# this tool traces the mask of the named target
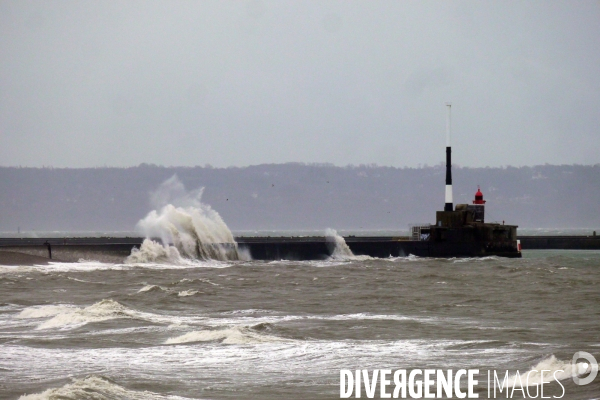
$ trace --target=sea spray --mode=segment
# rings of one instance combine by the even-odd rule
[[[180,263],[182,257],[191,259],[236,260],[240,259],[236,243],[231,232],[218,213],[208,205],[201,202],[203,188],[188,192],[176,176],[176,174],[161,184],[157,190],[151,196],[151,201],[156,208],[143,219],[138,222],[137,227],[147,238],[139,250],[133,251],[126,261],[130,263],[161,262]],[[157,243],[148,238],[160,238],[163,244],[162,250],[157,247]]]
[[[337,233],[334,229],[328,228],[325,232],[325,236],[327,244],[330,254],[330,260],[345,260],[360,261],[369,260],[373,258],[366,255],[354,255],[342,236]]]
[[[354,257],[353,253],[346,243],[343,237],[338,234],[334,229],[328,228],[325,233],[327,244],[331,254],[331,259],[349,259]]]
[[[132,250],[130,256],[128,256],[125,262],[129,264],[157,263],[170,264],[182,264],[184,261],[176,247],[168,245],[164,246],[150,239],[144,239],[140,249],[134,248]]]

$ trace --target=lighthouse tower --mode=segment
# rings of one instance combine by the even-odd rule
[[[486,202],[483,198],[483,194],[478,185],[478,189],[475,195],[475,200],[472,201],[473,205],[469,205],[468,208],[469,210],[473,210],[474,214],[474,222],[484,222],[484,206]]]
[[[446,103],[447,109],[446,134],[446,160],[445,201],[444,211],[449,212],[453,212],[453,199],[451,167],[451,144],[450,123],[451,103]]]

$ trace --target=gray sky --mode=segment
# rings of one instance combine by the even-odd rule
[[[600,1],[433,1],[147,1],[18,1],[0,1],[0,165],[75,167],[136,165],[143,162],[171,166],[201,165],[226,166],[296,161],[403,166],[433,165],[445,161],[445,101],[453,102],[453,162],[461,166],[560,164],[594,164],[600,162]]]

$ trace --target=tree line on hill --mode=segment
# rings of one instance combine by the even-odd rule
[[[95,168],[75,169],[0,167],[0,231],[105,231],[134,230],[137,222],[153,209],[150,199],[152,193],[161,183],[175,174],[188,190],[204,188],[202,201],[217,211],[232,230],[371,229],[404,230],[412,223],[431,223],[435,221],[435,211],[443,209],[445,169],[442,165],[419,168],[399,168],[370,165],[339,167],[326,164],[288,163],[226,168],[198,167],[164,167],[145,164],[128,168]],[[476,168],[453,167],[454,203],[471,203],[479,184],[486,200],[486,218],[488,222],[497,221],[529,228],[600,228],[600,164],[592,165],[548,165],[528,167]]]

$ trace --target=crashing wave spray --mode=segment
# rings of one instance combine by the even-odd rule
[[[354,255],[351,250],[346,243],[343,237],[338,234],[334,229],[328,228],[325,233],[327,244],[330,250],[332,259],[347,259],[354,258]]]
[[[157,243],[150,240],[145,240],[140,249],[129,256],[126,262],[144,262],[163,261],[167,260],[177,262],[180,256],[193,259],[238,260],[239,256],[237,245],[230,230],[217,212],[208,205],[201,202],[201,198],[204,188],[188,192],[175,174],[161,184],[151,198],[155,210],[151,211],[146,217],[138,222],[137,227],[147,238],[161,238],[165,251],[157,252]]]

